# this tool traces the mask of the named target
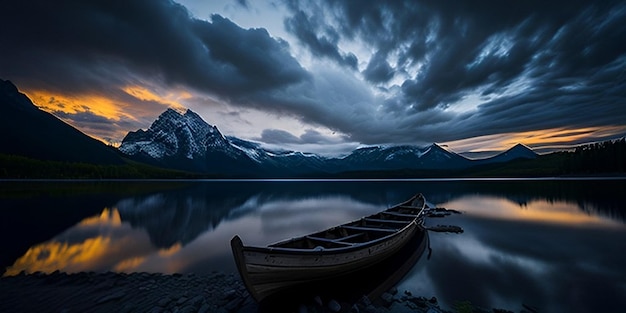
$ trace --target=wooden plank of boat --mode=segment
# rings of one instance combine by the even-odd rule
[[[426,205],[424,197],[419,194],[404,202],[373,215],[319,232],[283,241],[264,247],[244,246],[239,236],[235,236],[230,242],[238,270],[249,292],[259,302],[271,295],[289,289],[290,287],[340,276],[372,266],[386,259],[402,248],[422,225],[422,214]]]

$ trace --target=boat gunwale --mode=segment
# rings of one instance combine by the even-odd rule
[[[407,225],[394,233],[369,241],[342,248],[310,250],[270,247],[266,247],[244,246],[240,237],[236,235],[232,238],[230,243],[237,268],[247,289],[255,300],[260,302],[270,295],[259,291],[252,282],[250,274],[247,269],[244,252],[257,252],[266,254],[320,256],[324,255],[329,256],[342,254],[369,248],[381,243],[381,241],[392,240],[391,237],[403,235],[407,230],[416,231],[419,229],[425,231],[420,221],[423,221],[424,211],[427,206],[426,201],[423,195],[420,193],[415,195],[408,200],[397,205],[393,206],[382,212],[389,211],[393,209],[401,209],[401,207],[414,201],[415,199],[422,198],[421,206],[411,206],[411,208],[417,208],[418,212],[412,220],[408,221]],[[360,221],[356,220],[351,222],[314,233],[299,237],[294,238],[276,243],[276,244],[285,243],[323,232],[332,230],[342,226]],[[380,213],[378,213],[367,216],[370,217]],[[427,231],[424,235],[428,236]],[[365,234],[365,231],[360,234]]]

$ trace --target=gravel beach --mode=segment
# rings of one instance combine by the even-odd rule
[[[274,305],[270,308],[259,306],[249,295],[238,275],[234,274],[214,273],[209,275],[179,274],[169,275],[146,273],[84,273],[70,274],[56,272],[49,274],[38,273],[5,277],[0,278],[0,312],[192,312],[324,312],[447,312],[439,308],[436,298],[426,299],[393,289],[373,301],[365,297],[354,303],[342,303],[332,299],[323,299],[314,296],[308,303],[286,306]]]

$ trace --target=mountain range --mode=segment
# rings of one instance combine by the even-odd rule
[[[464,169],[479,165],[507,162],[519,158],[536,158],[537,154],[521,143],[496,156],[487,159],[471,160],[434,144],[424,147],[408,145],[390,146],[375,146],[359,148],[342,157],[330,158],[314,154],[291,151],[277,151],[264,148],[258,143],[222,135],[216,127],[208,124],[198,115],[190,110],[182,112],[167,108],[147,130],[139,130],[129,133],[123,140],[119,150],[129,158],[154,165],[190,171],[217,174],[252,174],[256,176],[285,176],[312,173],[325,173],[329,174],[352,171],[381,171],[411,169],[430,170],[453,170]]]
[[[342,157],[327,157],[311,153],[267,149],[258,143],[224,135],[214,126],[209,124],[191,110],[182,111],[168,109],[159,116],[148,129],[132,131],[127,133],[118,150],[86,135],[52,115],[39,109],[9,81],[0,80],[0,131],[11,136],[0,137],[0,154],[24,156],[32,159],[111,165],[126,164],[130,160],[159,167],[224,177],[295,177],[305,175],[333,175],[346,172],[375,171],[428,170],[461,170],[480,165],[502,163],[521,158],[529,159],[536,158],[537,154],[527,147],[520,144],[491,158],[471,160],[435,144],[423,147],[409,145],[361,147]]]

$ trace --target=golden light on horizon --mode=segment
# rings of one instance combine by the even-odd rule
[[[127,86],[121,89],[129,95],[139,100],[144,101],[150,101],[154,102],[177,109],[181,109],[186,108],[178,101],[189,99],[193,97],[190,93],[184,90],[180,91],[172,91],[168,92],[165,96],[160,96],[154,92],[144,87],[140,86]]]
[[[460,151],[478,152],[483,151],[501,151],[506,150],[519,143],[536,148],[555,146],[559,146],[574,145],[579,142],[594,141],[595,138],[603,138],[620,135],[626,133],[626,125],[617,125],[613,126],[592,127],[580,128],[556,128],[523,132],[488,135],[441,143]]]
[[[95,93],[66,94],[35,89],[27,89],[23,91],[37,107],[53,115],[90,136],[105,143],[117,146],[126,135],[130,131],[146,127],[162,112],[167,108],[182,110],[186,107],[179,102],[194,98],[188,90],[178,88],[164,89],[163,93],[138,85],[129,85],[119,88],[119,92],[106,95]],[[138,125],[134,127],[128,125]]]
[[[24,91],[39,108],[55,115],[59,118],[88,135],[103,142],[117,146],[127,134],[140,128],[145,129],[167,108],[172,108],[180,111],[186,108],[185,101],[193,102],[194,95],[189,91],[181,87],[165,87],[161,89],[154,86],[127,85],[117,89],[107,96],[95,93],[73,94],[55,93],[43,90],[28,90]],[[565,127],[509,133],[501,133],[439,143],[456,152],[504,151],[519,143],[524,144],[534,149],[548,148],[565,149],[579,144],[626,134],[626,125],[611,125],[605,126],[579,128]]]
[[[69,114],[75,114],[89,112],[95,115],[103,117],[111,120],[118,121],[123,117],[134,119],[134,117],[122,111],[124,107],[121,103],[100,95],[94,94],[68,95],[53,93],[41,90],[28,90],[26,93],[33,102],[41,109],[50,113],[61,112]]]

